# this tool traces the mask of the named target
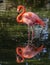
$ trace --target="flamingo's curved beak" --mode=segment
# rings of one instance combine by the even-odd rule
[[[19,14],[19,9],[17,9],[17,13]]]
[[[17,9],[17,12],[19,12],[19,9]]]
[[[19,12],[16,13],[19,14]]]

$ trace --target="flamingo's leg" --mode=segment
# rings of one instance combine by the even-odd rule
[[[31,38],[31,44],[34,38],[34,29],[32,25],[31,28],[32,33]]]
[[[30,42],[30,26],[28,24],[28,45]]]

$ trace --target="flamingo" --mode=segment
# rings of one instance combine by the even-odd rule
[[[32,29],[31,28],[32,32],[32,39],[33,41],[34,34],[33,29],[33,25],[38,24],[42,26],[43,28],[45,25],[44,21],[41,20],[38,15],[32,12],[26,12],[26,10],[24,6],[23,5],[19,5],[17,8],[17,12],[20,13],[16,18],[16,20],[18,23],[22,23],[27,25],[28,27],[28,44],[30,41],[29,42],[30,38],[30,26]],[[22,11],[20,14],[21,9]]]
[[[42,49],[45,47],[42,45],[38,48],[33,45],[30,46],[22,47],[20,47],[16,48],[16,52],[18,56],[19,55],[18,57],[17,55],[17,60],[15,60],[19,63],[21,63],[25,61],[23,60],[28,58],[28,59],[32,58],[42,51]]]
[[[34,37],[33,27],[35,24],[38,24],[41,25],[43,27],[45,26],[45,23],[40,19],[37,14],[33,13],[33,12],[26,12],[26,10],[25,7],[23,5],[20,5],[17,8],[17,12],[20,13],[16,18],[16,20],[18,23],[23,23],[23,24],[26,24],[28,26],[28,43],[27,46],[24,47],[18,47],[16,48],[16,53],[22,58],[20,59],[19,57],[17,57],[17,61],[19,63],[24,61],[24,58],[31,58],[33,57],[36,55],[43,49],[43,45],[38,48],[33,45],[31,46],[29,45],[30,44],[30,26],[32,28],[31,32],[32,31],[32,39],[31,40],[33,40],[33,37]],[[22,12],[21,11],[22,11]],[[21,12],[21,13],[20,12]]]

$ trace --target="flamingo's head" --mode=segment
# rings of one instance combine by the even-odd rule
[[[21,10],[26,8],[22,5],[18,5],[20,6],[17,6],[17,11],[19,14]]]

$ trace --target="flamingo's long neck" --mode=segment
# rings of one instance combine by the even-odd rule
[[[22,6],[19,8],[23,10],[22,11],[17,17],[17,22],[22,23],[22,16],[26,11],[24,7]]]
[[[19,57],[21,57],[21,59],[20,61],[20,58],[19,59],[17,56],[17,62],[20,63],[24,61],[24,56],[23,58],[22,52],[19,51],[20,49],[22,51],[23,48],[22,47],[18,47],[17,49],[16,47],[16,51],[19,56]]]

